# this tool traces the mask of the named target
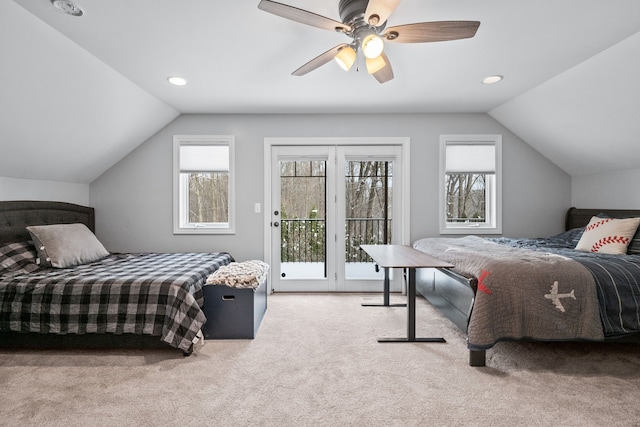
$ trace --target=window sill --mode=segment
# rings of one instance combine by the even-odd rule
[[[502,234],[501,229],[496,227],[458,227],[454,228],[440,228],[440,234],[447,235],[445,234],[466,235],[498,235]]]
[[[208,228],[202,227],[195,227],[191,228],[182,228],[174,229],[173,232],[174,235],[184,234],[187,235],[205,235],[218,234],[222,235],[231,234],[235,234],[235,230],[231,229]]]

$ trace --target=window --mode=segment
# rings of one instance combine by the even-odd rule
[[[209,136],[175,135],[174,140],[174,234],[231,234],[235,232],[234,219],[234,136]]]
[[[498,234],[502,233],[501,214],[501,140],[501,135],[440,135],[440,234]]]

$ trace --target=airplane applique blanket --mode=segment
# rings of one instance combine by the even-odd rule
[[[430,238],[418,240],[413,247],[437,258],[455,264],[454,271],[472,280],[476,288],[476,296],[468,327],[468,348],[476,350],[491,348],[497,341],[506,339],[567,340],[604,340],[596,285],[593,276],[588,268],[566,256],[548,251],[540,251],[498,243],[496,239],[486,239],[475,236],[458,238]]]

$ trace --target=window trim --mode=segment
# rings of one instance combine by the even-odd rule
[[[233,135],[173,135],[173,234],[186,234],[195,235],[218,234],[235,234],[235,139]],[[185,183],[180,178],[180,146],[190,144],[204,144],[225,145],[229,147],[229,198],[228,202],[229,210],[228,214],[229,218],[229,222],[224,224],[218,223],[198,223],[194,225],[181,224],[181,220],[185,212],[180,212],[184,206],[183,199],[187,197],[185,193]]]
[[[502,234],[502,135],[440,135],[439,178],[439,234]],[[494,184],[486,187],[488,201],[485,205],[488,212],[489,221],[481,224],[451,224],[446,222],[446,199],[445,188],[446,146],[455,144],[466,145],[495,145],[495,167]]]

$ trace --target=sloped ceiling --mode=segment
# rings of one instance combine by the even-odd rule
[[[179,115],[178,111],[154,97],[88,52],[11,1],[1,1],[0,6],[0,49],[2,60],[0,71],[1,90],[0,103],[0,150],[0,176],[8,177],[79,183],[89,183],[162,127]]]
[[[6,87],[0,101],[3,152],[10,153],[0,159],[0,175],[88,183],[181,113],[291,113],[488,112],[570,174],[640,167],[631,139],[639,112],[636,77],[639,59],[640,1],[562,0],[523,1],[503,0],[403,0],[389,20],[389,25],[438,20],[481,20],[479,31],[473,39],[427,44],[389,44],[384,48],[394,67],[395,79],[381,86],[362,69],[345,73],[332,62],[302,77],[290,76],[293,70],[333,46],[346,41],[343,35],[292,22],[257,9],[258,0],[224,2],[205,0],[76,0],[86,13],[81,19],[67,16],[52,8],[50,0],[18,0],[0,2],[0,50],[10,66],[0,69]],[[289,0],[285,3],[338,20],[337,0]],[[189,85],[180,88],[169,85],[165,77],[178,74],[188,79]],[[596,154],[605,134],[610,134],[607,163]],[[491,86],[481,85],[482,78],[491,74],[504,74],[504,82]]]
[[[491,115],[572,176],[595,174],[605,172],[640,168],[640,33],[636,33],[601,53],[547,81],[543,84],[507,102],[491,111]]]

